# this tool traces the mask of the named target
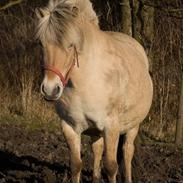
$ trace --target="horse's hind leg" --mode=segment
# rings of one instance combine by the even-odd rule
[[[125,183],[132,183],[132,175],[131,170],[132,172],[131,164],[134,153],[134,141],[138,133],[139,127],[139,125],[134,128],[128,131],[125,136],[125,142],[123,146],[123,152],[125,167]]]
[[[92,147],[93,152],[94,156],[94,162],[93,177],[93,183],[100,183],[101,181],[101,161],[103,153],[103,149],[104,143],[103,137],[100,137],[100,138],[93,142]]]
[[[80,153],[81,147],[81,139],[80,135],[77,134],[73,129],[73,128],[63,121],[62,123],[62,127],[63,131],[65,137],[70,150],[70,159],[71,167],[72,179],[72,183],[79,183],[80,181],[80,175],[82,166],[82,162]]]
[[[111,126],[110,129],[106,129],[104,133],[104,137],[105,153],[105,159],[104,164],[108,174],[108,178],[110,183],[116,183],[116,175],[118,170],[117,157],[117,150],[119,138],[119,132],[117,127],[116,129]]]

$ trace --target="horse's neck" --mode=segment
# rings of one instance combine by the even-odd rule
[[[103,38],[103,34],[100,30],[96,25],[88,24],[84,27],[83,31],[84,39],[83,49],[79,55],[78,59],[80,67],[79,68],[75,68],[73,73],[71,77],[71,81],[72,79],[74,86],[75,84],[77,85],[75,86],[84,84],[83,80],[87,81],[86,80],[86,78],[91,78],[87,76],[91,74],[95,75],[99,73],[94,73],[96,70],[96,65],[98,61],[101,58],[99,58],[103,49],[105,39]]]
[[[104,39],[103,38],[103,34],[99,27],[97,27],[99,26],[92,23],[88,23],[88,25],[87,23],[83,30],[84,37],[83,54],[85,57],[85,58],[91,54],[95,54],[96,51],[100,51],[103,44]],[[85,62],[87,62],[86,60]]]

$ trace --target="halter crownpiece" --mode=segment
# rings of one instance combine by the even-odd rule
[[[76,63],[78,68],[79,68],[79,64],[78,55],[75,45],[74,48],[74,58],[70,68],[68,70],[65,76],[64,78],[64,76],[58,69],[50,65],[44,65],[42,66],[44,70],[47,70],[52,72],[57,75],[60,79],[63,85],[64,88],[67,84],[68,83],[70,74],[73,69],[73,68],[75,65]]]

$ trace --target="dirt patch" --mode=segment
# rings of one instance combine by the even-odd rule
[[[150,183],[183,183],[183,150],[174,147],[170,145],[164,146],[166,145],[148,145],[144,146],[141,146],[137,148],[135,156],[133,163],[133,171],[135,176],[137,180],[137,182]]]
[[[69,154],[67,145],[61,132],[56,132],[52,133],[42,129],[31,131],[22,126],[16,125],[2,124],[0,127],[0,183],[12,182],[21,183],[69,183],[70,181]],[[183,150],[171,146],[159,145],[139,145],[136,149],[135,156],[133,162],[133,175],[134,183],[183,183]],[[92,182],[92,157],[90,143],[90,139],[83,136],[82,157],[84,164],[82,175],[82,183],[87,183]],[[103,171],[103,182],[107,182],[105,171]],[[118,182],[121,183],[118,177]]]

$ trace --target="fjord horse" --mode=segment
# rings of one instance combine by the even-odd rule
[[[125,134],[125,141],[123,147],[123,151],[125,167],[125,183],[132,183],[131,163],[134,152],[134,141],[139,129],[139,125],[145,118],[151,106],[153,92],[151,79],[149,73],[148,60],[144,50],[140,44],[132,38],[124,34],[115,32],[107,32],[100,30],[98,23],[98,18],[95,13],[89,0],[50,0],[47,6],[44,8],[36,10],[38,20],[36,36],[42,43],[44,54],[44,65],[45,75],[41,87],[41,91],[46,99],[55,101],[57,111],[62,120],[61,124],[63,132],[70,150],[70,159],[72,175],[72,183],[79,183],[82,164],[80,152],[81,150],[81,134],[87,131],[93,140],[92,148],[94,155],[94,159],[93,182],[100,182],[101,178],[100,171],[100,163],[104,151],[104,165],[107,171],[108,178],[110,183],[116,183],[116,176],[118,168],[117,161],[117,149],[120,134]]]

